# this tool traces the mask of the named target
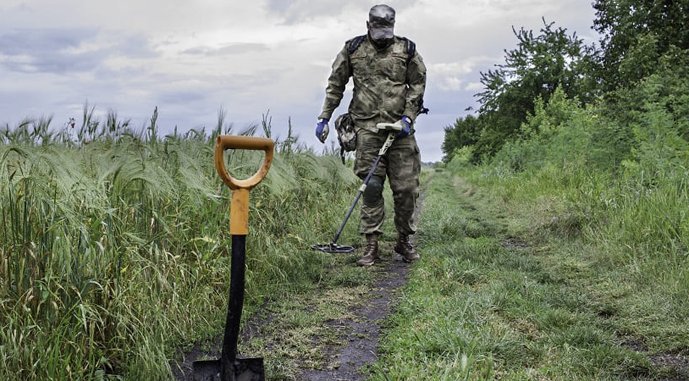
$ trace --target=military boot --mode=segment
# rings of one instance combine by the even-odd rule
[[[378,235],[374,234],[366,234],[367,245],[363,256],[357,261],[357,265],[362,266],[370,266],[380,259],[378,252]]]
[[[398,234],[398,239],[396,244],[394,248],[395,253],[401,256],[404,262],[410,263],[420,258],[419,254],[416,251],[410,240],[410,236],[408,235]]]

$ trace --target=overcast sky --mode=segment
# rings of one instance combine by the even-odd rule
[[[180,131],[216,125],[219,109],[223,109],[238,131],[260,121],[263,114],[270,110],[274,135],[285,137],[289,117],[301,141],[319,150],[321,146],[313,135],[315,121],[323,102],[324,90],[332,61],[347,39],[364,33],[368,10],[377,2],[358,0],[341,1],[271,0],[238,1],[232,0],[120,0],[116,1],[80,0],[1,0],[0,5],[0,124],[14,126],[27,117],[53,116],[53,127],[62,127],[72,116],[79,121],[86,101],[101,115],[113,109],[121,119],[130,119],[134,127],[143,126],[158,106],[160,127],[165,133],[177,126]],[[436,161],[442,158],[443,129],[468,112],[467,107],[476,106],[474,94],[480,91],[479,74],[504,61],[504,50],[517,46],[511,27],[540,30],[543,16],[592,43],[599,39],[591,28],[594,15],[590,0],[400,0],[387,3],[397,10],[395,34],[414,40],[429,70],[425,102],[431,113],[418,119],[416,128],[423,161]],[[346,96],[335,115],[345,112],[350,98]],[[328,140],[336,141],[334,131]]]

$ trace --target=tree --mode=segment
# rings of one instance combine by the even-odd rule
[[[521,124],[526,120],[527,115],[533,112],[535,99],[540,98],[546,103],[556,88],[561,87],[568,97],[578,97],[580,101],[586,102],[592,98],[592,88],[586,80],[586,73],[590,64],[591,51],[576,34],[568,35],[566,29],[561,27],[555,28],[553,23],[548,23],[543,19],[544,25],[539,35],[534,35],[533,31],[522,28],[513,31],[518,41],[518,47],[512,51],[505,50],[505,63],[496,65],[496,69],[481,73],[481,81],[485,90],[477,95],[481,106],[478,112],[485,118],[484,129],[477,142],[475,155],[492,155],[508,140],[516,139]]]
[[[597,58],[598,76],[603,91],[609,92],[618,88],[632,86],[645,77],[655,72],[656,67],[655,63],[665,54],[675,48],[682,50],[689,50],[689,1],[683,0],[595,0],[593,6],[596,11],[596,17],[593,28],[601,34],[601,50]]]
[[[453,125],[445,127],[445,134],[441,149],[444,154],[443,161],[445,162],[449,162],[456,150],[466,146],[472,146],[477,142],[482,129],[481,120],[473,115],[467,115],[466,117],[457,119]]]

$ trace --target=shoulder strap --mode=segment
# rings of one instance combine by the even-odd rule
[[[405,49],[408,56],[407,57],[407,63],[409,63],[414,55],[416,51],[416,44],[412,41],[404,37],[398,37],[405,42]]]
[[[361,35],[361,36],[354,37],[354,38],[346,42],[348,53],[349,55],[353,54],[358,48],[361,44],[366,38],[366,35]]]
[[[412,41],[404,37],[399,38],[405,42],[405,49],[407,53],[407,65],[411,60],[416,52],[416,44]],[[423,98],[421,98],[419,104],[419,109],[418,114],[428,114],[429,109],[423,106]]]
[[[350,59],[352,54],[354,53],[367,37],[366,35],[361,35],[348,40],[345,44],[348,52],[347,59],[350,66],[350,70],[349,74],[350,76],[353,74],[351,70],[351,63]]]

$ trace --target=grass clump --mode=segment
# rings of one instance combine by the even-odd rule
[[[233,131],[221,115],[214,131],[197,130],[160,136],[154,112],[150,125],[138,132],[111,112],[104,122],[94,118],[92,108],[85,107],[83,125],[58,131],[49,128],[50,119],[29,120],[14,128],[0,130],[0,289],[0,379],[104,379],[161,380],[171,378],[170,360],[182,346],[217,335],[223,328],[227,299],[230,237],[228,230],[229,191],[220,181],[213,167],[214,136]],[[339,224],[341,214],[356,188],[356,177],[332,155],[317,155],[301,145],[291,133],[286,140],[276,142],[277,152],[268,178],[251,192],[250,229],[247,250],[247,317],[260,303],[311,285],[322,277],[331,259],[308,249],[314,239],[326,240]],[[231,151],[226,156],[228,170],[239,179],[254,173],[263,160],[260,152]],[[352,239],[357,234],[349,228],[342,240]],[[270,136],[270,122],[266,120],[263,133]],[[256,126],[241,133],[254,134]]]

